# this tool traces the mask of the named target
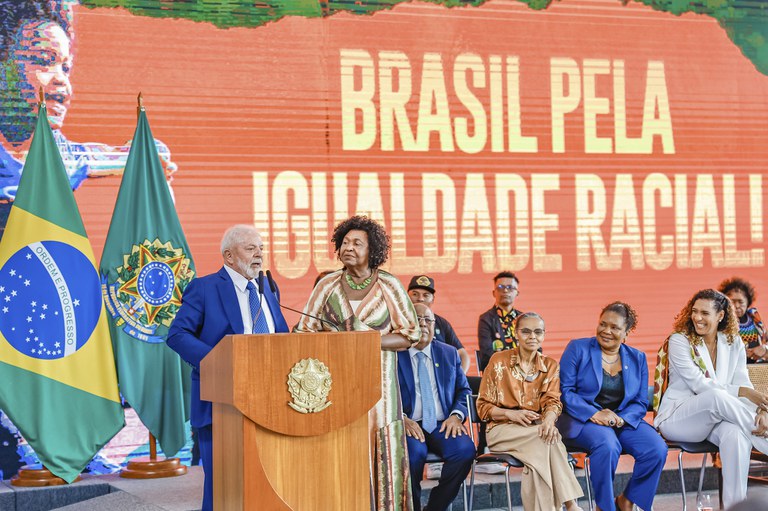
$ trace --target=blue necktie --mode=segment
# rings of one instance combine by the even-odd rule
[[[265,316],[265,312],[261,310],[260,295],[253,282],[249,281],[246,287],[249,292],[249,300],[250,312],[253,325],[252,328],[252,333],[256,334],[263,333],[269,333],[268,323]]]
[[[422,427],[428,434],[435,430],[437,424],[436,419],[435,403],[428,369],[426,363],[427,356],[421,351],[416,354],[417,358],[417,365],[422,405]]]

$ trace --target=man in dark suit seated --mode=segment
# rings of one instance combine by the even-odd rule
[[[442,511],[449,508],[471,468],[476,450],[463,423],[467,415],[466,398],[471,392],[456,349],[443,343],[433,343],[435,318],[428,306],[419,303],[414,305],[422,332],[421,341],[406,351],[398,352],[398,377],[401,391],[406,432],[415,511],[421,509],[421,481],[428,450],[442,457],[445,462],[437,488],[432,489],[426,511]]]
[[[263,244],[259,232],[251,225],[235,225],[226,231],[220,244],[224,265],[217,273],[194,279],[183,292],[182,304],[169,331],[166,343],[193,367],[191,378],[191,426],[196,428],[205,475],[202,511],[213,510],[212,423],[212,403],[200,399],[200,362],[218,343],[225,335],[238,334],[288,332],[288,327],[279,306],[279,290],[273,294],[265,278],[257,279],[262,266]]]

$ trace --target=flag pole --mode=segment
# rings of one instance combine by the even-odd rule
[[[54,486],[67,485],[66,481],[52,473],[41,463],[40,465],[26,465],[19,468],[18,472],[10,480],[10,485],[18,487],[33,487]],[[38,108],[45,108],[46,105],[44,92],[41,86],[38,91]],[[73,483],[81,481],[83,479],[78,475]]]
[[[148,430],[149,440],[149,458],[141,458],[130,461],[125,469],[121,470],[119,477],[135,479],[149,479],[171,477],[187,474],[187,467],[181,463],[179,458],[166,458],[162,460],[158,460],[157,453],[157,441],[155,436]],[[140,91],[137,97],[137,124],[141,114],[145,109],[143,102],[143,96]]]
[[[156,439],[153,434],[149,431],[149,459],[153,462],[157,460],[157,445]],[[143,96],[140,91],[137,97],[137,123],[140,116],[141,112],[145,110],[143,103]]]

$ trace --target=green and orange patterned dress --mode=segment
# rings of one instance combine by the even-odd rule
[[[378,270],[378,277],[365,297],[354,310],[342,288],[343,269],[325,276],[314,289],[303,312],[327,320],[331,325],[303,315],[294,332],[334,331],[332,324],[339,325],[339,330],[348,331],[378,330],[382,335],[391,334],[400,334],[415,344],[419,340],[420,332],[414,308],[404,288],[397,278],[382,270]],[[381,351],[382,383],[382,398],[368,416],[374,440],[372,456],[372,484],[376,488],[376,511],[412,511],[413,507],[408,461],[406,439],[397,374],[397,357],[395,351]]]

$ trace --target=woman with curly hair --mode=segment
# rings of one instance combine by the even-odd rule
[[[597,509],[604,511],[631,511],[634,505],[650,511],[667,454],[666,444],[650,424],[644,421],[648,404],[648,370],[645,353],[626,344],[627,337],[637,326],[637,314],[631,306],[622,302],[613,302],[602,309],[595,337],[571,340],[560,359],[560,370],[563,412],[557,424],[566,444],[586,451],[589,455],[591,467],[591,482],[594,490]],[[623,492],[614,499],[614,478],[619,458],[622,453],[631,455],[635,460],[633,473]]]
[[[387,260],[390,245],[388,235],[380,224],[364,216],[354,216],[337,225],[331,240],[344,267],[327,275],[317,283],[306,305],[304,315],[294,330],[298,332],[377,330],[381,333],[382,398],[369,416],[369,422],[374,430],[375,443],[372,454],[377,511],[400,511],[413,509],[406,440],[397,375],[397,357],[395,352],[405,350],[420,341],[420,331],[414,307],[398,278],[378,268]]]
[[[752,447],[768,455],[768,397],[754,389],[749,379],[746,364],[745,348],[738,335],[738,320],[731,302],[725,295],[713,289],[705,289],[695,294],[676,317],[673,334],[669,337],[666,361],[661,350],[656,382],[660,385],[658,409],[654,424],[667,440],[683,442],[696,442],[707,440],[719,446],[723,480],[723,503],[726,508],[746,498],[748,472]],[[668,384],[664,382],[664,367],[668,368]]]
[[[721,282],[718,290],[727,296],[733,304],[736,315],[739,319],[739,334],[746,348],[747,363],[764,362],[768,360],[768,331],[762,321],[756,307],[752,306],[756,298],[756,291],[750,282],[738,277],[732,277]]]

